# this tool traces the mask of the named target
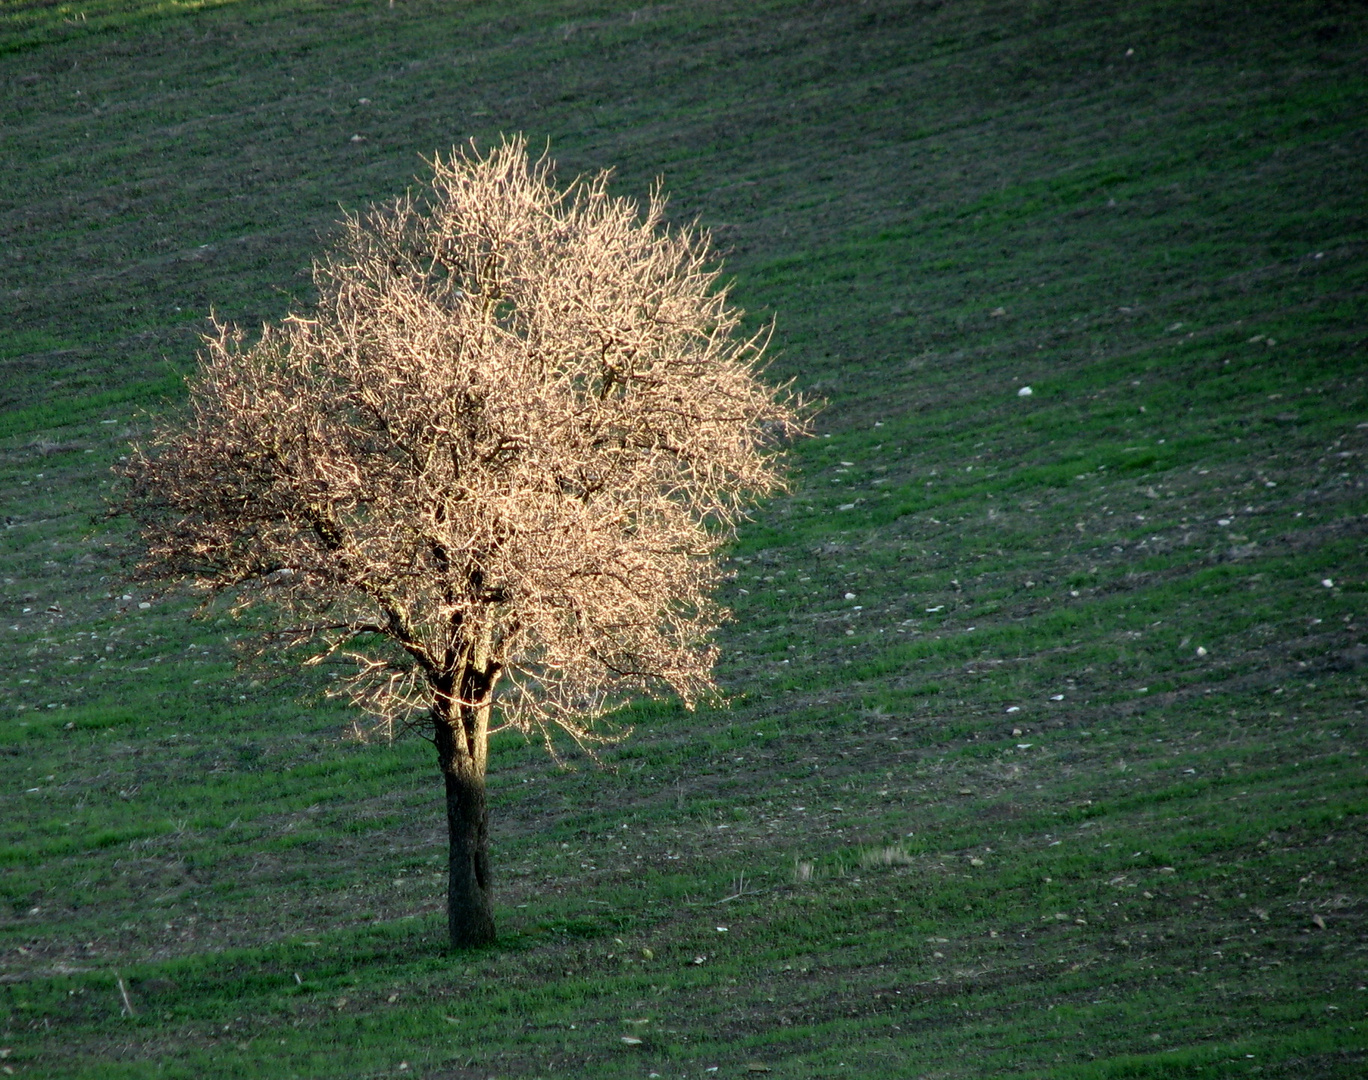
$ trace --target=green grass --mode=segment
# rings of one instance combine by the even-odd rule
[[[1364,772],[1368,259],[1368,16],[1350,2],[1212,3],[614,3],[0,3],[0,490],[0,1066],[24,1076],[725,1076],[756,1062],[791,1077],[1358,1077],[1368,1063]],[[732,707],[698,714],[644,702],[607,767],[558,771],[535,746],[498,742],[491,771],[501,943],[474,955],[443,951],[443,808],[428,745],[348,742],[349,718],[299,672],[234,669],[242,629],[224,615],[194,622],[183,597],[133,595],[117,580],[125,528],[102,515],[113,463],[177,389],[209,310],[249,326],[309,302],[309,265],[342,212],[400,192],[434,150],[515,130],[551,147],[565,175],[614,166],[616,191],[641,194],[663,176],[674,220],[711,227],[753,320],[778,319],[772,374],[825,401],[814,438],[793,448],[794,491],[762,508],[736,541],[721,673]]]

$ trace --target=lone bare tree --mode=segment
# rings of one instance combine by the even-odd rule
[[[250,344],[240,330],[217,324],[205,342],[183,412],[135,450],[125,470],[129,508],[141,527],[143,579],[189,582],[242,608],[261,604],[276,644],[300,649],[305,664],[344,663],[341,690],[391,734],[411,725],[430,731],[445,784],[449,831],[448,925],[454,946],[478,945],[493,940],[485,776],[489,735],[507,726],[542,738],[554,756],[557,730],[586,747],[606,737],[601,720],[635,694],[676,694],[688,707],[715,691],[710,634],[726,614],[710,597],[721,573],[716,556],[748,502],[780,485],[776,446],[804,428],[801,403],[758,379],[765,338],[741,335],[705,233],[665,227],[659,192],[644,206],[607,194],[607,173],[557,188],[548,160],[530,161],[521,138],[488,151],[437,156],[424,189],[345,221],[341,242],[315,266],[317,310],[291,316]]]

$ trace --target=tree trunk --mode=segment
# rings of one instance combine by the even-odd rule
[[[487,661],[487,645],[483,645],[456,678],[437,687],[438,694],[433,713],[435,741],[444,779],[449,836],[448,894],[448,927],[451,946],[458,949],[485,946],[495,942],[489,853],[488,812],[485,783],[488,732],[493,690],[499,671]]]
[[[488,814],[484,777],[468,754],[443,767],[449,835],[448,926],[451,945],[455,948],[477,947],[492,943],[496,936],[493,918],[488,847]]]

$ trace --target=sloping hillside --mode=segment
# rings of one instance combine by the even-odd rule
[[[1368,1062],[1365,824],[1368,326],[1368,12],[1361,3],[1063,2],[456,3],[452,1],[0,4],[0,609],[0,1066],[18,1076],[724,1076],[758,1068],[793,1077],[1350,1077]],[[400,193],[434,150],[520,130],[567,175],[614,166],[616,191],[642,195],[661,177],[676,221],[711,228],[753,321],[776,320],[771,374],[826,402],[814,438],[792,448],[793,491],[761,509],[736,542],[721,674],[734,703],[713,713],[642,704],[605,768],[558,769],[538,748],[507,739],[491,764],[502,944],[479,954],[443,953],[444,819],[431,749],[416,737],[385,747],[348,741],[350,718],[299,671],[236,672],[240,630],[226,613],[191,622],[191,601],[137,595],[117,580],[123,526],[102,516],[118,455],[177,394],[209,312],[251,327],[309,304],[309,268],[343,212]]]

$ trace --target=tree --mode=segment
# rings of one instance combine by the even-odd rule
[[[710,597],[722,574],[717,555],[749,502],[781,485],[777,446],[804,428],[800,401],[758,379],[766,335],[742,336],[705,232],[666,228],[658,190],[644,208],[607,193],[607,172],[557,188],[547,159],[531,162],[519,138],[488,151],[437,156],[424,189],[345,220],[338,245],[315,265],[316,309],[265,328],[257,341],[219,322],[205,339],[183,411],[134,451],[126,468],[128,507],[140,526],[142,579],[183,582],[266,615],[271,649],[299,649],[304,663],[345,666],[335,685],[391,735],[411,726],[428,732],[444,779],[450,835],[448,901],[450,941],[463,947],[493,940],[485,774],[489,736],[507,726],[541,738],[554,756],[558,731],[586,749],[610,737],[603,719],[636,694],[675,694],[690,708],[716,691],[710,635],[727,613]]]

